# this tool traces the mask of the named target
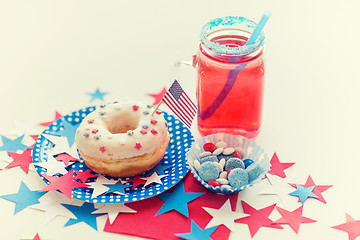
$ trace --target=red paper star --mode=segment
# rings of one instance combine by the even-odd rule
[[[65,162],[63,163],[67,166],[68,165],[70,161],[77,162],[75,161],[80,161],[80,159],[75,158],[65,153],[62,153],[60,154],[56,157],[54,158],[58,161],[60,161]]]
[[[303,205],[291,212],[277,206],[277,209],[282,216],[283,217],[279,219],[274,222],[274,223],[283,224],[287,224],[297,233],[298,233],[300,226],[301,223],[311,223],[316,222],[315,220],[305,217],[302,216],[303,206]]]
[[[153,239],[159,239],[176,240],[180,239],[174,234],[178,233],[191,232],[191,219],[202,229],[204,229],[213,217],[205,210],[201,207],[206,207],[219,209],[229,198],[230,200],[232,208],[235,211],[238,194],[234,194],[229,196],[223,195],[218,195],[206,190],[190,173],[184,179],[185,192],[204,192],[206,193],[188,203],[189,215],[188,219],[176,211],[170,211],[154,217],[164,203],[163,201],[156,197],[130,203],[127,204],[128,207],[137,211],[137,213],[120,213],[112,224],[107,220],[104,231],[122,234],[128,234]],[[217,240],[228,239],[231,231],[221,224],[211,235],[212,239]],[[168,224],[170,223],[177,223],[175,224]]]
[[[136,176],[132,179],[127,180],[128,182],[132,182],[133,183],[132,188],[133,189],[138,186],[140,185],[144,185],[146,182],[147,181],[140,178],[142,177],[138,175]]]
[[[349,240],[353,240],[359,236],[360,236],[360,220],[356,220],[346,213],[346,223],[334,226],[332,228],[343,231],[348,233]]]
[[[62,117],[62,115],[58,112],[56,110],[55,115],[55,119],[51,121],[47,122],[39,123],[40,125],[45,126],[49,126],[55,121],[56,121]]]
[[[282,163],[280,162],[276,153],[277,152],[275,152],[272,157],[270,163],[271,164],[270,171],[267,173],[271,174],[276,175],[285,179],[286,175],[284,171],[284,170],[290,167],[296,163]]]
[[[38,233],[35,236],[32,240],[41,240]],[[22,240],[28,240],[28,239],[22,239]],[[30,239],[29,240],[30,240]]]
[[[314,194],[318,196],[318,198],[313,198],[320,201],[326,204],[326,202],[324,198],[321,193],[325,191],[334,185],[316,185],[310,175],[309,175],[305,184],[306,185],[301,185],[299,186],[306,187],[310,187],[315,186],[315,187],[312,191]],[[296,184],[289,184],[293,187],[296,188]]]
[[[74,178],[75,179],[79,179],[84,183],[90,178],[94,177],[98,177],[98,175],[92,174],[90,169],[84,172],[79,171],[75,171],[76,175]]]
[[[73,180],[74,178],[73,176],[74,170],[71,170],[71,171],[60,177],[56,177],[47,175],[42,175],[44,178],[50,182],[49,185],[38,191],[42,192],[54,190],[58,190],[70,199],[72,199],[72,190],[75,188],[85,187],[90,186],[90,185],[79,182]]]
[[[9,156],[14,160],[4,168],[10,168],[18,166],[22,168],[24,171],[24,172],[28,173],[30,163],[33,163],[31,154],[32,150],[31,148],[23,151],[24,152],[20,154],[13,152],[6,152],[10,155]]]
[[[165,87],[158,93],[154,94],[147,94],[147,95],[152,97],[154,98],[154,102],[153,105],[155,105],[159,104],[166,92],[167,91]]]
[[[281,229],[283,228],[278,224],[274,224],[274,222],[270,219],[268,217],[276,206],[276,204],[257,210],[245,202],[241,201],[244,213],[251,215],[234,221],[238,223],[243,223],[248,225],[250,232],[252,238],[261,227],[267,227]]]

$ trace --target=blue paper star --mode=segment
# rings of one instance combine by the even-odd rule
[[[302,204],[304,204],[304,203],[309,197],[318,198],[318,196],[311,191],[315,188],[315,186],[307,187],[303,187],[297,184],[296,185],[297,190],[291,193],[289,193],[289,195],[296,196],[298,196]]]
[[[80,122],[74,125],[63,119],[61,121],[63,125],[63,129],[61,131],[57,132],[56,133],[57,136],[60,136],[67,137],[69,145],[70,148],[74,143],[75,139],[75,134],[77,129],[80,124]]]
[[[207,229],[201,229],[192,219],[191,224],[191,232],[189,233],[174,234],[184,239],[191,240],[211,240],[210,235],[216,230],[217,226],[212,227]]]
[[[155,216],[165,213],[172,210],[175,210],[184,215],[188,217],[189,213],[188,212],[188,208],[187,203],[191,201],[204,194],[206,193],[189,192],[185,192],[184,184],[183,180],[177,184],[177,185],[173,191],[174,192],[166,192],[159,195],[157,197],[164,201],[164,203]]]
[[[125,194],[125,189],[129,187],[129,185],[123,185],[120,180],[114,184],[104,184],[102,185],[106,186],[110,188],[105,194],[111,193],[117,191],[123,194]]]
[[[2,198],[16,203],[14,213],[14,215],[29,206],[39,203],[38,198],[39,198],[45,194],[46,192],[31,191],[25,184],[26,183],[22,182],[21,183],[18,193],[0,196],[0,198]]]
[[[88,93],[91,97],[90,103],[91,102],[96,99],[103,100],[104,95],[109,94],[106,92],[102,92],[97,88],[95,92],[93,93]]]
[[[65,204],[61,204],[65,207],[75,215],[77,219],[69,219],[65,226],[67,226],[81,222],[83,222],[87,224],[91,227],[97,230],[97,223],[96,218],[99,216],[106,214],[107,213],[95,214],[91,214],[96,210],[93,203],[85,202],[80,206],[71,205]]]
[[[2,135],[0,135],[0,136],[2,140],[3,144],[4,145],[0,146],[0,151],[4,151],[15,152],[19,150],[24,150],[30,148],[30,146],[25,146],[27,145],[22,144],[22,142],[24,135],[21,136],[13,140],[6,137]]]

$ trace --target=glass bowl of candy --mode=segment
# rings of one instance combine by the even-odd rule
[[[216,193],[228,195],[239,192],[261,181],[270,169],[270,159],[261,147],[254,142],[247,138],[239,135],[233,135],[222,133],[216,133],[199,139],[194,142],[187,154],[187,160],[188,166],[191,172],[198,181],[209,190]]]

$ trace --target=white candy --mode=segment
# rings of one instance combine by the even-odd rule
[[[222,171],[224,172],[221,172],[219,177],[225,179],[227,179],[227,171]]]
[[[218,166],[220,172],[222,172],[223,171],[223,167],[217,162],[213,162]]]
[[[229,183],[229,181],[228,180],[223,178],[220,178],[216,180],[218,182],[222,185],[228,185]]]
[[[214,145],[218,148],[226,148],[227,147],[227,143],[222,141],[215,144],[217,145]]]
[[[200,163],[198,160],[194,160],[194,167],[197,171],[198,170],[201,164]]]
[[[216,156],[222,153],[223,152],[223,148],[217,148],[212,154]]]
[[[203,153],[199,154],[199,158],[203,158],[204,157],[212,155],[211,154],[211,152],[201,152]]]
[[[233,188],[229,185],[221,185],[221,189],[225,188],[229,190],[230,190]]]
[[[220,164],[223,169],[224,167],[226,162],[225,158],[223,158],[219,161],[219,165]]]
[[[235,149],[231,147],[227,148],[225,148],[222,153],[222,154],[227,155],[229,155],[235,152]]]

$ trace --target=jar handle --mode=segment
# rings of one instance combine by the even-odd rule
[[[172,68],[171,77],[171,79],[178,79],[180,75],[181,70],[185,67],[191,67],[195,68],[197,59],[197,56],[195,55],[189,55],[191,56],[186,56],[178,59],[174,64]]]

